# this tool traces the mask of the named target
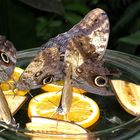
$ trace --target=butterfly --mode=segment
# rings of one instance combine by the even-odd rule
[[[72,77],[73,83],[72,81],[73,86],[76,86],[85,90],[92,93],[102,95],[112,95],[112,92],[106,90],[106,86],[108,85],[108,75],[111,75],[110,71],[106,68],[104,66],[102,59],[105,53],[108,42],[110,29],[109,20],[107,14],[101,9],[98,8],[91,11],[77,24],[68,31],[57,36],[51,39],[46,43],[41,46],[41,49],[32,61],[27,67],[16,84],[17,88],[21,90],[24,90],[37,88],[49,83],[63,79],[64,79],[66,66],[65,57],[67,57],[72,65]]]
[[[13,44],[13,43],[8,40],[7,40],[5,36],[0,35],[0,83],[7,81],[11,76],[14,70],[16,63],[16,50]],[[16,124],[14,118],[13,118],[10,110],[4,94],[3,93],[1,89],[0,90],[0,120],[2,120],[8,124],[14,124],[12,125]]]

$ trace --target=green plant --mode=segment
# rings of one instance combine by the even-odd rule
[[[139,16],[140,10],[140,1],[138,0],[133,1],[131,0],[84,0],[83,1],[79,0],[62,0],[64,1],[56,0],[51,1],[47,0],[18,0],[20,1],[14,0],[0,0],[0,17],[1,21],[0,24],[0,30],[1,34],[5,34],[9,39],[13,41],[18,49],[22,49],[40,46],[42,44],[58,34],[59,34],[68,30],[75,24],[82,19],[87,12],[97,7],[104,9],[107,13],[109,17],[110,21],[111,30],[110,31],[110,38],[108,46],[108,49],[118,50],[133,54],[140,55],[138,51],[140,48],[139,46],[140,42],[140,14]]]

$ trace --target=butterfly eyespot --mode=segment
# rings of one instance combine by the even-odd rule
[[[95,85],[99,87],[105,87],[107,84],[107,78],[106,78],[102,76],[97,76],[94,80]]]
[[[99,22],[98,21],[97,17],[95,20],[95,23]]]
[[[38,71],[35,75],[35,77],[37,77],[41,75],[42,73],[42,71]]]
[[[1,52],[0,56],[3,62],[8,64],[10,61],[10,60],[6,53],[5,52]]]
[[[43,85],[46,84],[51,83],[53,80],[53,76],[52,75],[48,75],[47,77],[43,79]]]
[[[76,72],[81,73],[84,71],[80,68],[78,68],[77,67]]]

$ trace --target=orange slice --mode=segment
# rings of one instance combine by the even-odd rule
[[[32,122],[26,123],[26,128],[32,132],[30,133],[31,132],[26,133],[26,134],[31,136],[33,140],[34,139],[39,139],[41,140],[43,138],[51,140],[59,140],[57,139],[66,140],[64,139],[70,140],[75,139],[84,140],[88,140],[88,134],[86,130],[80,126],[74,123],[72,123],[65,121],[59,121],[55,119],[51,119],[42,117],[33,117],[32,116],[31,121]]]
[[[58,82],[53,83],[55,84],[48,84],[42,87],[43,90],[45,91],[54,92],[61,91],[63,87],[64,82],[62,81],[58,81]],[[73,92],[82,94],[85,93],[87,92],[82,89],[73,87]]]
[[[16,95],[24,95],[28,92],[26,91],[20,91],[16,89],[15,88],[15,93],[12,91],[13,87],[13,85],[14,81],[18,81],[18,80],[20,76],[23,72],[24,70],[18,67],[15,67],[14,71],[10,79],[6,82],[0,84],[0,88],[1,88],[4,94],[15,94],[16,92]]]
[[[10,110],[13,115],[18,111],[25,102],[27,98],[26,96],[21,96],[15,95],[15,96],[7,94],[9,95],[7,95],[6,93],[5,97],[9,106]]]
[[[60,120],[64,120],[72,122],[76,122],[75,123],[80,125],[85,128],[86,128],[94,124],[98,120],[100,115],[100,111],[98,106],[96,102],[88,97],[84,96],[80,94],[74,93],[73,94],[72,104],[69,112],[66,116],[66,114],[58,114],[58,112],[57,111],[61,95],[61,92],[48,92],[50,93],[45,93],[35,96],[30,102],[28,108],[28,113],[29,117],[36,116],[40,116],[44,117],[55,118]]]

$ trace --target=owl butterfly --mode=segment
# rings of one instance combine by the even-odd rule
[[[111,74],[108,69],[103,66],[102,58],[104,55],[107,46],[109,35],[109,22],[108,17],[104,11],[98,8],[91,11],[77,24],[67,32],[61,34],[51,39],[41,47],[43,48],[40,51],[33,60],[27,67],[16,84],[18,89],[23,90],[36,88],[48,83],[59,80],[64,78],[65,72],[66,64],[64,60],[67,59],[72,65],[72,73],[73,85],[78,87],[84,89],[89,92],[102,95],[109,95],[113,93],[108,91],[107,92],[106,87],[108,83],[108,75]]]
[[[13,42],[7,41],[5,37],[0,35],[0,83],[7,81],[9,79],[13,72],[16,64],[16,50],[13,44],[11,43]],[[15,121],[11,114],[10,110],[8,106],[8,104],[3,93],[1,89],[0,90],[0,120],[2,120],[8,124],[15,124]]]

